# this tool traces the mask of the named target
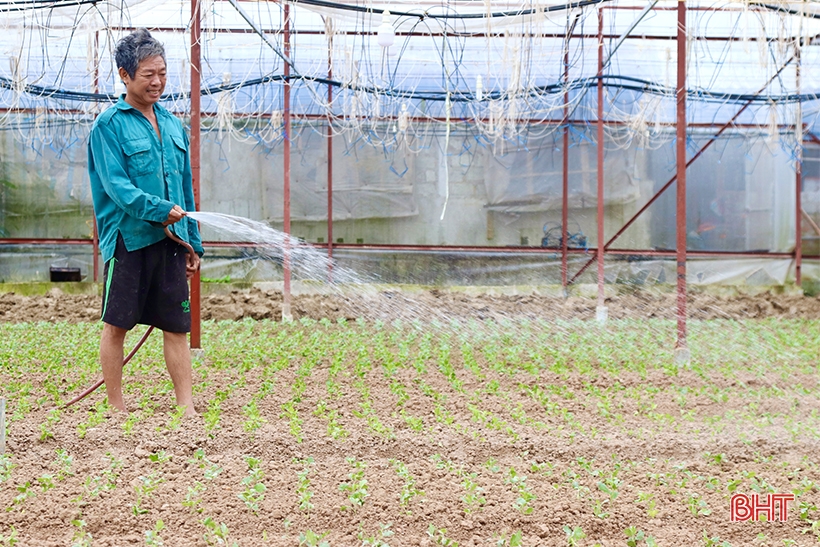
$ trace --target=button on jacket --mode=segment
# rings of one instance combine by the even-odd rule
[[[180,121],[158,103],[153,106],[161,136],[161,140],[149,120],[139,111],[124,101],[122,95],[116,104],[98,116],[91,131],[88,148],[88,166],[102,257],[105,262],[114,256],[118,233],[122,235],[126,250],[131,251],[146,247],[166,237],[162,226],[175,203],[187,211],[195,211],[190,163],[188,139]],[[173,233],[190,244],[199,255],[204,254],[196,222],[185,216],[179,221],[169,227]]]

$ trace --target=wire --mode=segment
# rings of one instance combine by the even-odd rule
[[[609,2],[614,0],[580,0],[580,1],[559,5],[552,5],[536,8],[497,12],[483,13],[459,13],[453,10],[443,14],[431,13],[428,9],[421,13],[397,11],[390,10],[391,15],[397,16],[418,18],[422,20],[427,19],[474,19],[515,17],[545,13],[571,10]],[[345,4],[323,0],[285,0],[289,3],[296,5],[312,5],[312,6],[364,13],[382,13],[385,9],[378,9],[355,5]]]

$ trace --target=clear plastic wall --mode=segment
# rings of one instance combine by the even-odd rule
[[[378,269],[384,279],[412,282],[469,279],[482,283],[559,282],[564,156],[567,160],[568,240],[572,273],[586,263],[597,242],[597,115],[598,16],[603,20],[604,236],[608,242],[675,174],[676,2],[659,2],[653,6],[619,1],[578,6],[530,2],[477,2],[454,9],[442,5],[421,10],[414,2],[396,0],[387,21],[397,35],[387,49],[376,43],[382,12],[366,2],[203,3],[202,66],[203,123],[201,209],[256,219],[281,229],[284,216],[284,141],[291,142],[291,232],[309,243],[328,245],[328,198],[332,181],[333,243],[381,247],[337,249],[335,257]],[[820,147],[811,143],[817,123],[819,75],[796,67],[816,65],[818,52],[804,44],[820,30],[815,6],[796,10],[729,1],[719,5],[688,2],[688,157],[701,154],[687,174],[687,242],[691,251],[792,253],[796,240],[796,163],[803,157],[802,203],[806,216],[820,221]],[[148,26],[165,43],[169,77],[164,105],[190,124],[189,3],[148,0],[87,6],[58,2],[49,8],[0,12],[0,42],[10,61],[0,71],[0,238],[91,240],[93,227],[84,148],[93,119],[122,91],[113,67],[112,44],[133,27]],[[28,244],[0,246],[0,278],[8,281],[42,278],[50,266],[79,264],[90,279],[91,248],[83,245],[44,247]],[[780,255],[770,258],[713,258],[689,269],[693,283],[787,283],[793,276],[793,259]],[[675,248],[675,183],[608,247],[613,250],[667,251]],[[280,277],[280,265],[261,263],[251,247],[213,247],[205,264],[205,276],[262,280]],[[663,282],[671,276],[666,260],[624,253],[607,256],[607,279],[633,278]],[[806,221],[801,238],[805,255],[820,255],[820,234]],[[292,132],[284,133],[284,66],[290,65]],[[205,229],[206,241],[228,241],[232,236]],[[286,4],[292,30],[286,54],[284,30]]]

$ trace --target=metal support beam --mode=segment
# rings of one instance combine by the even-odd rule
[[[677,179],[677,174],[671,177],[650,199],[647,203],[643,206],[609,239],[604,246],[604,250],[608,251],[610,246],[673,184]],[[691,157],[686,164],[687,168],[693,164],[707,149],[711,147],[723,133],[731,127],[738,127],[735,123],[738,118],[743,114],[754,101],[749,100],[718,130],[718,132]],[[794,59],[794,56],[783,64],[780,68],[754,95],[757,96],[764,92],[773,81],[779,77],[782,73]],[[574,276],[570,279],[569,284],[573,283],[595,260],[595,256],[586,262]]]
[[[677,104],[676,112],[677,116],[676,145],[677,192],[676,199],[676,227],[677,297],[677,326],[676,359],[683,361],[688,361],[687,334],[686,314],[687,296],[686,263],[687,258],[686,177],[687,162],[686,157],[687,124],[686,109],[687,51],[686,0],[679,0],[678,5],[677,77]]]
[[[327,122],[327,193],[327,231],[328,247],[327,251],[328,257],[328,281],[332,282],[333,231],[333,139],[332,114],[333,86],[328,83],[327,97],[328,101]],[[332,34],[328,34],[328,80],[332,80],[332,50],[333,46],[332,39]]]
[[[284,110],[284,126],[285,134],[283,151],[284,157],[283,197],[284,225],[283,230],[286,235],[283,253],[283,297],[282,320],[292,320],[291,305],[291,253],[290,245],[291,223],[290,212],[291,184],[291,141],[292,137],[291,126],[291,83],[289,79],[291,64],[285,63],[284,72],[285,77],[283,94]],[[286,4],[284,8],[284,41],[285,59],[290,57],[290,24],[290,5]]]
[[[795,190],[796,204],[795,227],[795,282],[797,286],[802,286],[802,215],[803,211],[802,204],[802,185],[803,141],[802,101],[798,99],[795,123]],[[801,71],[802,65],[801,44],[802,36],[796,41],[795,50],[796,74],[796,91],[799,98],[801,91]]]
[[[596,317],[600,321],[606,320],[607,313],[605,303],[604,249],[602,243],[605,237],[604,228],[604,128],[603,122],[604,110],[603,105],[604,99],[603,80],[602,80],[604,64],[603,33],[603,10],[599,8],[598,13],[598,72],[597,95],[597,184],[597,241],[598,249],[596,253],[598,266],[598,293]]]
[[[563,120],[562,172],[562,190],[561,251],[561,274],[562,286],[566,295],[568,271],[568,196],[569,190],[568,186],[569,152],[569,79],[569,37],[573,32],[578,20],[577,14],[567,29],[567,37],[564,43],[564,67],[563,78],[565,89],[564,93]]]
[[[99,281],[99,237],[96,219],[96,215],[93,215],[92,222],[92,234],[93,248],[92,265],[93,271],[92,278],[95,283]],[[100,72],[99,71],[99,29],[94,34],[94,56],[93,60],[94,64],[93,77],[93,92],[98,94],[100,90],[99,81]],[[98,103],[94,104],[95,113],[98,112]]]
[[[199,91],[201,84],[201,14],[199,0],[191,0],[191,74],[190,113],[191,133],[189,142],[193,192],[196,210],[200,210],[201,142],[201,96]],[[191,347],[196,349],[201,348],[201,300],[200,273],[198,270],[191,280],[191,330],[190,343]]]

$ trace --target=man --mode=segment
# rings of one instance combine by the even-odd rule
[[[126,333],[138,323],[152,325],[163,331],[165,361],[174,386],[177,404],[185,409],[185,416],[196,416],[192,396],[192,366],[187,337],[191,323],[187,280],[198,270],[203,251],[196,222],[186,216],[186,211],[195,209],[187,137],[180,122],[158,103],[166,84],[166,66],[164,47],[143,28],[125,37],[116,44],[115,55],[119,75],[127,90],[115,105],[98,116],[91,131],[88,152],[89,173],[102,255],[105,264],[102,318],[104,324],[100,347],[100,359],[109,405],[126,413],[122,392],[123,346]],[[167,226],[176,236],[192,245],[197,255],[188,254],[182,246],[166,237],[163,226]]]

